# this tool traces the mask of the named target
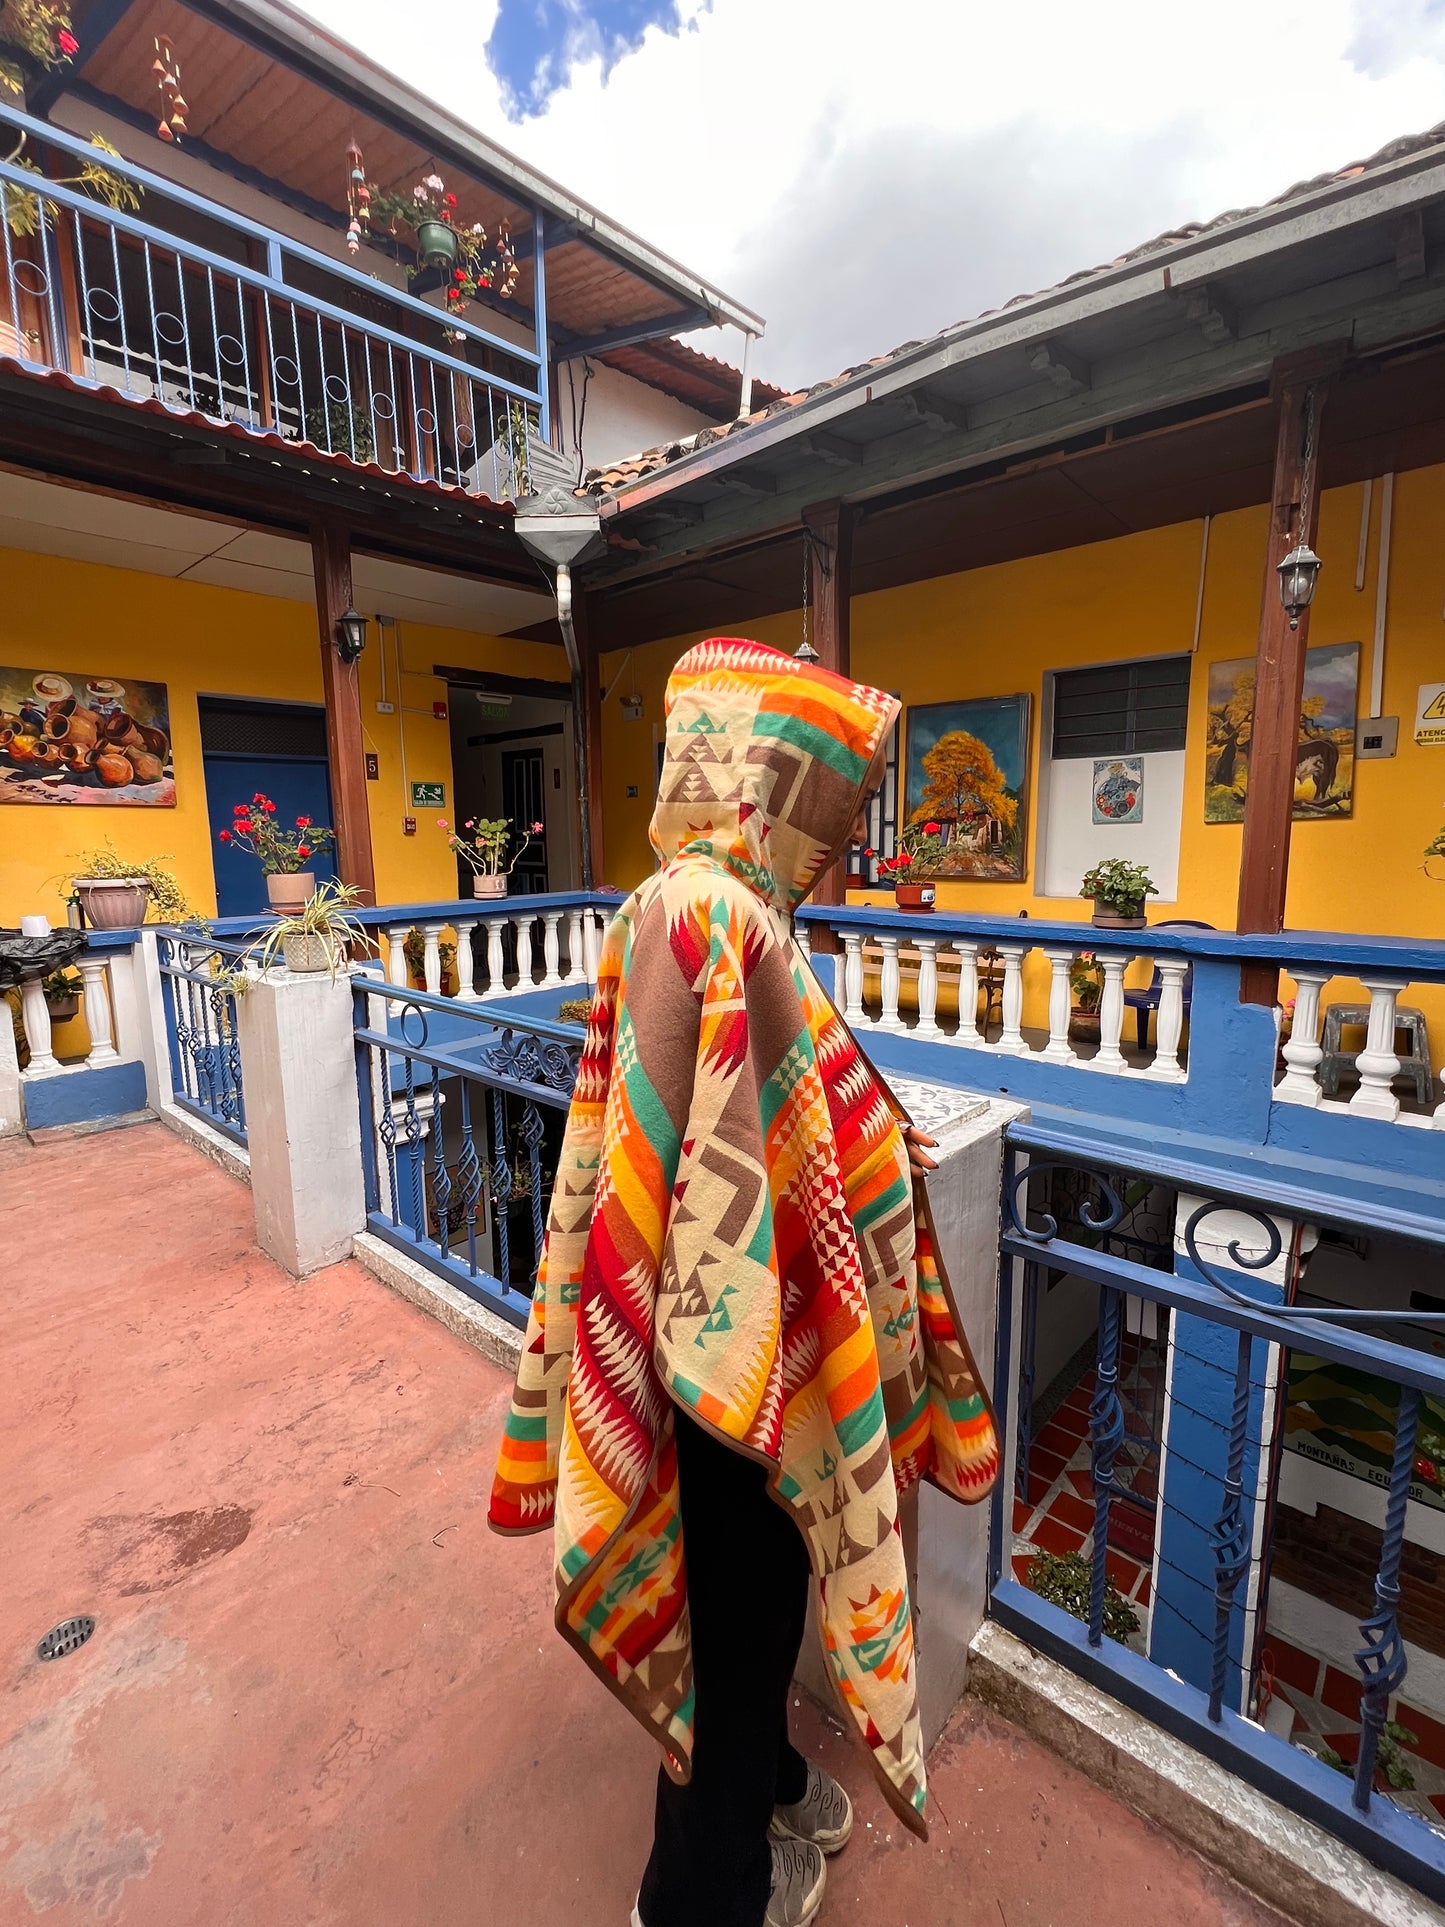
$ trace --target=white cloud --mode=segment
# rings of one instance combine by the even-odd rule
[[[431,0],[425,37],[400,33],[393,0],[308,0],[314,15],[521,155],[769,318],[754,368],[788,384],[808,382],[1115,254],[1160,230],[1258,200],[1445,117],[1445,0],[1217,0],[1208,11],[1150,0],[1030,0],[1027,6],[943,0],[684,0],[687,30],[671,36],[656,29],[604,79],[600,59],[583,60],[540,115],[509,125],[484,55],[497,0]],[[737,341],[713,336],[708,346],[736,357]]]

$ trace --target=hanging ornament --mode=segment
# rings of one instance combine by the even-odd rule
[[[369,231],[371,195],[366,179],[364,157],[358,144],[354,139],[347,147],[347,205],[348,209],[347,248],[352,255],[358,252],[364,230]]]
[[[168,37],[159,34],[154,40],[155,56],[151,70],[156,79],[161,109],[156,131],[159,139],[168,142],[176,141],[188,132],[186,117],[190,110],[180,90],[180,66]]]

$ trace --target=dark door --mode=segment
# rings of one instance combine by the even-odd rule
[[[529,826],[544,820],[544,761],[542,748],[503,749],[501,753],[503,813],[513,825],[514,851]],[[531,839],[513,868],[510,888],[513,894],[545,892],[549,887],[545,833]]]
[[[235,804],[250,803],[259,790],[275,803],[277,821],[289,827],[303,814],[322,826],[334,826],[325,743],[324,712],[319,706],[241,703],[225,699],[200,698],[199,705],[208,811],[219,917],[254,915],[267,909],[266,885],[258,861],[246,852],[219,842],[219,832],[233,821]],[[319,882],[335,879],[334,851],[329,850],[308,860]]]

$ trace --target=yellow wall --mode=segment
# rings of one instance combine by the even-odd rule
[[[1044,898],[1035,889],[1041,699],[1046,671],[1191,649],[1198,593],[1202,524],[1194,522],[856,597],[852,604],[852,670],[859,679],[899,691],[906,705],[1027,691],[1034,697],[1026,880],[1021,883],[943,883],[937,891],[940,909],[1087,921],[1092,907],[1081,898]],[[1293,826],[1287,918],[1289,927],[1445,937],[1445,887],[1422,874],[1422,850],[1445,820],[1445,747],[1417,747],[1412,735],[1418,685],[1445,679],[1445,466],[1397,477],[1394,499],[1383,712],[1401,719],[1397,757],[1356,765],[1352,817]],[[1242,828],[1203,821],[1208,662],[1254,655],[1268,513],[1261,507],[1218,516],[1211,528],[1198,664],[1192,682],[1177,900],[1152,912],[1234,928]],[[652,867],[646,834],[655,783],[655,749],[667,674],[678,655],[707,631],[638,648],[617,689],[644,695],[644,721],[624,722],[614,695],[604,714],[606,865],[610,881],[629,888]],[[1324,560],[1310,630],[1310,643],[1360,642],[1359,714],[1369,709],[1382,491],[1374,489],[1364,589],[1355,589],[1363,487],[1349,486],[1324,495],[1317,547]],[[796,611],[741,626],[750,638],[795,650],[802,622]],[[1425,1009],[1437,1067],[1445,1053],[1445,991],[1420,987],[1410,997]],[[1026,1022],[1042,1023],[1047,971],[1037,954],[1028,964]],[[1343,1002],[1362,994],[1342,979],[1327,994]],[[604,688],[623,667],[620,653],[603,662]]]
[[[58,923],[74,854],[110,839],[124,856],[169,857],[194,907],[205,915],[215,913],[214,881],[196,698],[199,693],[306,702],[323,700],[316,616],[311,605],[75,561],[14,551],[0,552],[0,661],[162,681],[168,686],[178,796],[175,809],[24,804],[0,807],[0,923],[16,923],[22,913],[42,911]],[[379,636],[374,624],[360,669],[366,747],[379,755],[380,780],[367,784],[379,902],[454,898],[456,864],[436,826],[437,810],[417,811],[417,835],[405,837],[399,730],[404,721],[408,780],[444,780],[452,797],[448,724],[429,713],[447,687],[428,673],[435,662],[520,675],[566,677],[558,649],[404,622],[400,629],[404,675],[400,699],[391,685],[390,699],[420,713],[377,715],[380,680]]]

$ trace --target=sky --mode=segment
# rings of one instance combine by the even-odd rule
[[[1169,0],[888,0],[559,0],[425,0],[426,33],[410,31],[392,0],[301,0],[323,24],[768,320],[752,367],[784,387],[802,386],[1102,262],[1166,229],[1271,198],[1298,181],[1366,156],[1394,137],[1445,122],[1445,0],[1214,0],[1208,8]],[[736,363],[741,337],[727,329],[692,339]]]

